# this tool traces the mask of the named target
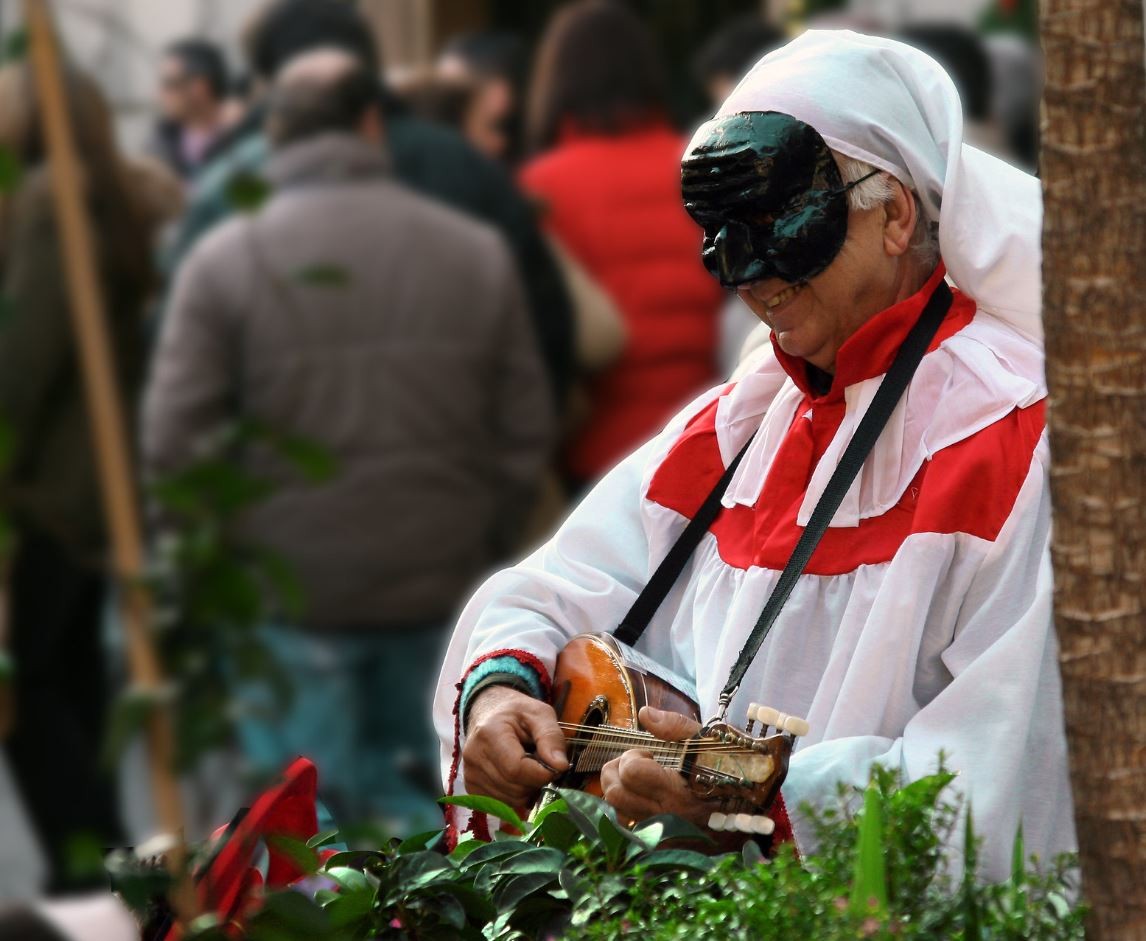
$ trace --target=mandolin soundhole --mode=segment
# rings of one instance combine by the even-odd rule
[[[598,695],[591,700],[580,720],[581,729],[574,733],[568,744],[568,755],[570,762],[570,769],[553,783],[557,786],[578,789],[582,789],[588,776],[581,767],[583,754],[587,748],[592,748],[589,728],[596,728],[607,724],[610,710],[608,698],[603,695]]]
[[[609,716],[609,703],[608,698],[602,695],[597,695],[590,703],[582,719],[582,724],[586,726],[592,726],[594,727],[606,724]]]

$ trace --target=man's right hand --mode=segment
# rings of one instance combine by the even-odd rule
[[[556,714],[551,706],[515,689],[505,686],[492,686],[480,692],[469,708],[466,742],[462,753],[465,771],[465,788],[468,793],[493,797],[517,808],[527,807],[538,790],[569,767],[565,752],[565,737],[558,724]]]

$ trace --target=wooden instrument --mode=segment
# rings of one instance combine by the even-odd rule
[[[631,749],[646,750],[663,766],[680,772],[696,794],[713,802],[715,808],[708,825],[712,829],[770,835],[775,825],[765,814],[783,784],[795,738],[808,733],[806,721],[754,704],[749,707],[747,727],[742,731],[724,722],[711,722],[686,741],[664,741],[639,728],[638,713],[643,705],[680,713],[701,722],[695,689],[685,680],[605,632],[574,636],[557,658],[553,686],[553,704],[566,738],[570,768],[553,784],[601,795],[600,771],[604,764]],[[760,723],[760,737],[753,734],[754,724]]]

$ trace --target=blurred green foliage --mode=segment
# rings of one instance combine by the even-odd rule
[[[237,173],[228,181],[226,189],[226,197],[229,204],[235,211],[251,213],[256,212],[269,198],[272,192],[270,184],[263,178],[254,172],[245,171]]]
[[[509,807],[489,798],[467,796],[443,800],[488,813],[521,830],[523,835],[498,834],[488,843],[467,836],[447,853],[442,832],[422,834],[375,851],[339,853],[319,864],[317,848],[334,838],[328,833],[295,847],[292,856],[314,874],[306,889],[271,893],[242,933],[253,941],[351,941],[355,939],[568,939],[594,941],[632,936],[647,941],[815,939],[821,941],[866,938],[1046,941],[1083,939],[1083,909],[1074,902],[1073,859],[1062,858],[1043,870],[1023,857],[1021,836],[1016,841],[1016,866],[1010,882],[988,886],[975,881],[973,837],[962,848],[969,865],[960,877],[951,875],[950,842],[959,809],[942,795],[953,776],[943,771],[901,788],[896,774],[877,768],[865,793],[841,789],[837,806],[820,813],[805,807],[817,837],[817,852],[801,859],[786,845],[769,861],[752,841],[739,853],[711,856],[709,838],[689,823],[669,815],[646,820],[631,830],[621,825],[609,805],[581,792],[563,790],[533,821],[523,823]],[[224,941],[232,931],[208,914],[196,923],[187,941]],[[121,868],[117,877],[133,898],[132,875]]]
[[[230,741],[243,706],[235,691],[248,683],[263,682],[271,687],[277,708],[288,702],[291,690],[281,669],[261,641],[258,628],[277,619],[298,620],[303,608],[302,592],[292,569],[281,557],[242,539],[239,526],[243,514],[265,501],[275,491],[275,484],[246,470],[240,456],[250,448],[268,449],[293,473],[316,485],[330,479],[336,471],[333,459],[321,446],[296,436],[280,434],[256,422],[236,423],[218,435],[200,458],[152,484],[150,491],[160,517],[162,534],[157,540],[147,581],[155,602],[155,637],[168,685],[157,693],[129,688],[118,698],[107,745],[108,761],[115,761],[128,741],[140,730],[152,708],[162,703],[174,708],[179,769],[191,769],[202,756]]]

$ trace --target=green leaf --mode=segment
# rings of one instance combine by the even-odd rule
[[[714,841],[710,835],[683,818],[666,813],[645,819],[632,831],[649,849],[668,841],[693,841],[713,846]]]
[[[295,272],[295,279],[304,284],[317,287],[345,287],[352,281],[349,271],[345,268],[336,264],[328,263],[316,263],[307,266]]]
[[[18,28],[4,35],[0,52],[0,63],[17,62],[21,61],[26,57],[29,43],[26,29]]]
[[[514,909],[527,897],[556,883],[558,879],[558,870],[548,872],[535,872],[512,876],[499,882],[493,898],[494,904],[499,912],[505,912]]]
[[[600,839],[610,863],[615,864],[620,862],[630,844],[625,837],[627,830],[623,833],[621,827],[611,821],[605,816],[599,817],[597,829]],[[639,849],[644,850],[644,844],[638,843]]]
[[[0,684],[8,683],[15,674],[15,662],[8,652],[0,647]]]
[[[662,849],[653,851],[640,859],[639,864],[645,868],[676,868],[697,870],[703,872],[709,872],[715,864],[714,858],[692,850],[682,849]]]
[[[373,888],[368,881],[365,873],[357,869],[341,866],[323,868],[322,874],[337,883],[342,889],[355,892],[367,891],[372,892]]]
[[[428,849],[442,838],[443,830],[431,830],[412,835],[401,841],[398,846],[396,852],[401,856],[415,851]]]
[[[490,898],[461,883],[450,883],[441,886],[441,891],[457,899],[462,905],[469,919],[476,923],[483,923],[491,921],[496,915],[496,910]]]
[[[531,848],[530,844],[519,841],[508,841],[504,842],[479,844],[478,848],[469,853],[461,865],[462,870],[471,870],[490,862],[526,852]]]
[[[851,902],[853,910],[858,913],[869,914],[875,913],[882,916],[887,910],[887,884],[884,861],[881,803],[881,796],[877,786],[873,783],[865,791],[863,811],[859,821]]]
[[[539,835],[543,845],[555,848],[567,853],[578,840],[581,834],[578,828],[570,818],[567,812],[548,814],[531,837]]]
[[[325,911],[315,903],[300,893],[290,890],[266,895],[261,909],[251,922],[246,936],[254,941],[307,941],[328,936],[330,923]]]
[[[515,811],[506,804],[493,798],[484,796],[467,794],[441,797],[438,802],[442,804],[457,806],[488,814],[522,832],[527,829],[526,825]]]
[[[563,868],[558,874],[559,884],[571,903],[576,907],[581,897],[591,892],[586,882],[582,880],[568,868]]]
[[[308,482],[314,484],[326,482],[336,476],[338,467],[336,459],[329,449],[317,442],[298,435],[278,435],[270,439],[270,443],[278,453],[298,470]]]
[[[285,617],[291,620],[301,619],[305,606],[305,597],[301,581],[295,569],[285,558],[274,552],[257,548],[252,551],[252,562],[256,564],[265,583],[269,594]]]
[[[133,912],[144,913],[156,899],[164,898],[173,882],[166,868],[143,863],[132,852],[125,850],[114,850],[102,863],[109,877],[111,889],[120,896]]]
[[[421,851],[409,856],[399,857],[394,866],[393,871],[395,878],[404,890],[408,891],[425,887],[444,877],[452,879],[458,870],[448,858],[432,851]]]
[[[298,869],[307,874],[313,874],[319,869],[319,861],[318,856],[314,849],[309,847],[306,842],[283,834],[271,834],[266,841],[268,846],[273,852],[286,858]]]
[[[307,848],[316,849],[337,842],[340,834],[339,829],[334,829],[323,832],[320,832],[306,842]]]
[[[255,212],[264,204],[271,195],[272,189],[268,182],[257,174],[249,171],[244,171],[234,175],[228,182],[226,189],[227,201],[234,210],[241,212]]]
[[[153,711],[162,705],[171,701],[172,690],[150,690],[132,686],[122,693],[113,706],[104,744],[102,760],[106,766],[111,767],[117,763],[130,743],[143,729]]]
[[[568,806],[564,800],[558,797],[549,797],[557,793],[555,789],[547,787],[543,793],[542,807],[527,822],[530,831],[539,828],[549,816],[555,813],[567,813]]]
[[[376,894],[372,891],[358,891],[337,895],[323,907],[331,926],[337,928],[355,927],[365,929],[372,927],[372,915]]]
[[[605,816],[617,825],[615,811],[604,801],[584,792],[565,789],[557,789],[567,805],[566,815],[575,825],[589,844],[595,847],[601,845],[601,836],[596,821]]]
[[[18,156],[10,149],[0,146],[0,194],[11,193],[17,189],[23,178],[23,166]]]
[[[1017,888],[1025,882],[1025,854],[1022,823],[1020,822],[1015,835],[1012,852],[1012,866],[1011,881],[1013,886]]]
[[[983,935],[981,930],[980,903],[976,890],[975,875],[977,868],[977,843],[974,831],[972,808],[968,806],[965,822],[964,835],[964,866],[962,887],[959,895],[963,921],[963,933],[964,941],[981,941]]]
[[[562,867],[566,861],[566,854],[558,850],[545,847],[530,847],[524,852],[515,854],[497,865],[497,875],[509,874],[552,873],[556,874]]]
[[[460,931],[467,923],[467,912],[465,907],[459,899],[451,895],[443,894],[436,896],[433,900],[435,911],[439,919],[456,931]]]

